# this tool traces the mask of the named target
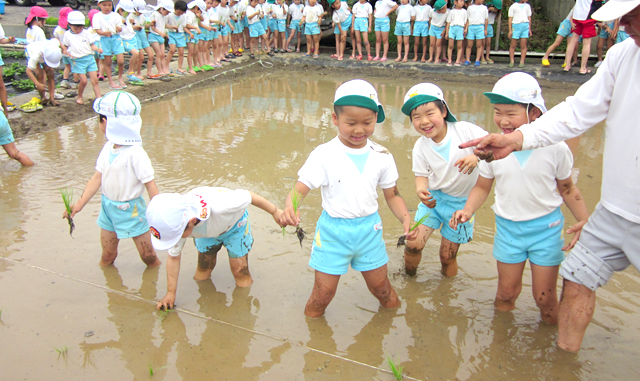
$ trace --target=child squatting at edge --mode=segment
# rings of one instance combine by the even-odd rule
[[[315,269],[315,281],[311,295],[305,307],[305,315],[309,317],[321,317],[335,295],[340,277],[347,272],[349,265],[356,271],[361,271],[369,289],[385,308],[399,308],[400,301],[387,276],[388,257],[382,233],[382,223],[379,215],[376,188],[380,185],[390,210],[402,222],[405,236],[410,240],[416,238],[416,232],[409,232],[411,219],[405,203],[398,191],[396,184],[398,173],[393,157],[387,149],[369,140],[374,131],[376,123],[384,122],[385,114],[374,87],[364,80],[353,80],[342,84],[336,91],[332,121],[338,128],[338,136],[329,142],[319,146],[314,150],[298,173],[299,180],[286,199],[286,206],[280,224],[296,226],[300,223],[299,214],[294,211],[292,200],[294,191],[303,199],[311,189],[321,188],[323,212],[317,223],[309,265]]]
[[[556,287],[560,263],[565,259],[563,252],[571,249],[579,239],[582,228],[589,218],[585,202],[571,178],[573,156],[567,145],[563,142],[534,150],[514,152],[503,160],[488,163],[480,162],[480,175],[463,209],[455,212],[450,221],[451,228],[456,229],[458,224],[469,221],[486,199],[495,180],[495,203],[492,207],[496,215],[496,233],[494,238],[493,255],[497,261],[498,287],[494,305],[499,311],[510,311],[515,309],[515,303],[522,289],[522,275],[528,258],[531,264],[533,297],[540,311],[542,320],[549,324],[558,324],[558,303]],[[497,82],[491,92],[484,93],[494,106],[494,121],[504,134],[508,134],[540,117],[546,110],[539,83],[527,73],[515,72],[504,77]],[[566,232],[575,234],[570,244],[563,247],[564,240],[562,234],[564,219],[559,207],[564,202],[578,222]]]

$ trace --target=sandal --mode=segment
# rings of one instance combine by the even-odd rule
[[[550,64],[550,63],[548,59],[542,59],[541,64],[542,62],[542,65],[546,67],[551,65]]]
[[[14,104],[11,102],[7,102],[7,111],[10,112],[15,110],[16,108],[15,104]]]
[[[331,58],[335,58],[333,59],[340,57],[336,54],[333,54],[329,57]]]
[[[373,60],[373,56],[369,55],[368,55],[367,59],[368,61],[372,61]]]
[[[255,55],[252,53],[250,55],[249,53],[249,57],[252,59],[255,59]]]
[[[26,113],[32,113],[42,109],[41,100],[37,97],[33,97],[30,101],[22,105],[18,106],[18,109]]]
[[[363,57],[362,55],[358,55],[356,58],[356,60],[360,61],[361,59],[362,61]]]

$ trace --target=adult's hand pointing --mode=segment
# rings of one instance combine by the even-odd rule
[[[495,159],[502,159],[506,157],[513,151],[518,151],[522,149],[523,136],[521,132],[516,130],[516,131],[506,134],[501,134],[493,133],[481,138],[465,142],[458,147],[462,149],[464,148],[475,147],[474,154],[489,163]]]

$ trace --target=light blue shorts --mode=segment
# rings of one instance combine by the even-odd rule
[[[623,30],[619,30],[616,39],[616,44],[624,41],[628,38],[629,38],[628,34],[624,31]]]
[[[214,40],[218,38],[219,36],[219,31],[217,30],[212,30],[211,33],[211,40]],[[216,26],[214,27],[218,28],[220,27]]]
[[[609,37],[609,33],[603,28],[601,28],[599,34],[599,38],[608,39]],[[609,28],[613,30],[615,22],[611,22],[609,23],[605,23]],[[564,19],[566,20],[564,21],[570,21],[568,20]],[[570,24],[569,27],[570,29]],[[562,24],[561,25],[562,27]]]
[[[277,19],[277,31],[280,32],[285,32],[286,30],[286,20],[284,19]]]
[[[278,26],[277,19],[268,18],[268,26],[269,30],[273,32],[278,30]]]
[[[410,36],[411,34],[411,23],[409,22],[396,22],[395,26],[394,33],[397,36]]]
[[[199,34],[194,32],[192,32],[194,38],[189,38],[188,34],[185,35],[185,37],[187,41],[188,44],[197,44],[199,40]]]
[[[248,20],[248,16],[247,18],[246,14],[242,20],[243,29],[244,28],[248,28],[249,24]]]
[[[494,30],[493,25],[489,24],[487,30],[487,38],[493,38],[494,36]]]
[[[268,24],[268,20],[265,16],[265,18],[263,18],[259,21],[262,23],[263,28],[265,31],[266,32],[269,28]]]
[[[194,238],[196,249],[201,253],[206,253],[213,249],[216,253],[222,244],[227,250],[229,258],[239,258],[248,254],[251,249],[254,240],[252,236],[248,212],[246,210],[244,214],[230,230],[217,237],[205,238]]]
[[[222,25],[219,30],[219,34],[222,36],[226,36],[229,35],[229,29],[227,25]]]
[[[234,27],[233,34],[239,34],[243,33],[244,28],[242,22],[242,20],[235,22],[232,21]]]
[[[463,40],[464,38],[464,27],[457,25],[452,25],[454,26],[450,26],[449,31],[448,39],[459,40]]]
[[[186,47],[186,33],[182,32],[168,32],[168,39],[169,45],[174,45],[178,48],[182,48]]]
[[[202,32],[198,35],[199,41],[203,41],[205,42],[210,41],[210,31],[209,31],[205,29],[201,29]]]
[[[496,215],[496,233],[494,240],[493,256],[499,262],[511,264],[524,262],[528,258],[531,263],[542,266],[555,266],[560,264],[565,258],[564,254],[561,249],[565,243],[562,234],[564,223],[564,218],[559,207],[556,210],[544,216],[529,221],[513,221],[505,219]]]
[[[475,217],[464,223],[458,225],[457,230],[454,230],[448,225],[454,212],[463,209],[467,199],[451,196],[439,190],[430,190],[432,196],[436,201],[436,207],[432,209],[429,208],[422,203],[418,204],[418,209],[415,216],[415,222],[419,221],[425,214],[430,213],[429,217],[422,224],[435,230],[440,229],[442,237],[454,243],[462,244],[471,241],[473,237],[473,230]]]
[[[368,33],[368,18],[364,17],[356,17],[355,19],[354,30],[357,31]]]
[[[438,39],[442,39],[443,31],[444,33],[445,28],[444,26],[440,27],[433,25],[431,25],[429,29],[429,36],[432,36],[437,38]]]
[[[147,36],[146,32],[143,30],[138,30],[140,31],[136,31],[136,36],[138,43],[139,48],[141,49],[145,49],[149,47],[150,45]]]
[[[161,36],[157,34],[153,33],[149,33],[148,36],[148,41],[150,44],[155,43],[162,45],[164,44],[164,38]]]
[[[352,15],[349,15],[349,16],[344,22],[340,23],[340,26],[344,32],[347,32],[351,26],[352,22]],[[340,34],[340,31],[337,25],[334,28],[334,34]]]
[[[7,119],[4,115],[4,113],[0,113],[0,145],[4,145],[9,144],[14,142],[14,138],[10,127]]]
[[[62,56],[61,62],[65,65],[69,64],[70,66],[71,62],[71,58],[66,56]]]
[[[3,62],[1,55],[0,57],[0,66],[4,66],[4,60]]]
[[[572,35],[571,28],[571,24],[570,20],[566,19],[564,20],[563,20],[558,29],[556,34],[566,38],[570,37]],[[608,37],[608,33],[605,32],[607,35]]]
[[[390,30],[390,21],[389,17],[384,17],[386,18],[375,18],[374,21],[374,31],[389,32]]]
[[[315,23],[305,23],[305,35],[316,35],[320,34],[320,30],[318,24],[314,22]]]
[[[418,21],[420,22],[415,22],[414,25],[413,36],[418,37],[427,37],[429,34],[429,22],[427,21]]]
[[[112,35],[111,37],[101,36],[100,40],[103,51],[102,55],[106,57],[107,56],[111,56],[115,55],[124,54],[124,49],[121,37],[118,35]]]
[[[530,23],[526,22],[524,23],[512,24],[513,31],[512,35],[512,39],[530,38],[529,37],[529,24]]]
[[[139,48],[137,42],[137,38],[134,37],[133,39],[127,40],[122,39],[122,42],[124,50],[126,53],[130,53],[130,51],[134,49],[138,50]]]
[[[97,72],[98,68],[96,64],[95,55],[87,55],[82,57],[72,59],[72,68],[71,72],[75,74],[86,74],[90,72]]]
[[[149,227],[146,217],[146,205],[145,200],[141,197],[125,202],[115,202],[102,195],[101,202],[101,208],[97,222],[98,226],[103,229],[109,231],[116,232],[118,239],[133,238],[141,235],[149,231]]]
[[[291,20],[289,28],[296,31],[300,31],[300,20]]]
[[[469,25],[468,31],[467,34],[466,39],[471,40],[484,40],[485,36],[485,34],[484,25],[476,24],[472,25]]]
[[[368,271],[376,269],[386,264],[389,260],[383,236],[382,223],[380,217],[377,212],[365,217],[350,219],[332,218],[324,210],[317,223],[314,237],[309,265],[315,270],[332,275],[341,275],[347,273],[349,265],[356,271]]]
[[[254,23],[249,25],[250,38],[251,37],[253,38],[261,36],[266,33],[266,32],[261,22],[256,22]]]

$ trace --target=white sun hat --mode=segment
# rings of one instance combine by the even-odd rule
[[[527,73],[521,72],[513,72],[503,77],[497,81],[493,88],[492,92],[485,92],[484,95],[487,96],[492,104],[532,104],[540,109],[544,114],[547,110],[542,95],[542,91],[536,79]]]
[[[43,53],[43,58],[46,65],[52,68],[56,68],[59,67],[62,56],[61,47],[60,49],[60,44],[57,39],[53,39],[48,41],[44,48]]]
[[[359,79],[355,79],[344,83],[336,90],[334,101],[334,106],[355,106],[370,109],[377,113],[377,123],[382,123],[385,119],[385,115],[383,107],[379,102],[377,92],[373,86],[367,81]]]
[[[150,201],[147,207],[146,215],[152,238],[153,247],[157,250],[166,250],[174,246],[182,236],[189,220],[195,217],[202,221],[207,220],[211,213],[210,207],[205,203],[202,202],[202,198],[192,193],[181,195],[177,193],[167,193],[157,195]]]
[[[191,9],[197,6],[200,10],[201,12],[205,12],[206,10],[206,5],[204,1],[202,0],[194,0],[190,2],[187,5],[188,8]]]
[[[447,110],[447,115],[444,119],[450,122],[456,122],[457,120],[450,110],[444,98],[442,90],[437,85],[430,83],[420,83],[409,89],[404,98],[404,103],[401,110],[405,115],[410,116],[412,110],[423,104],[435,101],[442,101]]]
[[[173,1],[169,0],[161,0],[157,2],[156,10],[163,8],[167,10],[167,11],[174,12],[174,5]]]
[[[118,145],[138,145],[142,144],[140,133],[142,121],[140,116],[141,106],[139,100],[134,95],[124,91],[111,91],[104,96],[95,100],[93,105],[94,111],[107,117],[106,132],[106,136],[109,141]]]
[[[615,20],[625,15],[640,5],[640,0],[610,0],[600,7],[601,8],[592,14],[592,19],[600,21],[606,21]]]
[[[130,13],[134,12],[134,5],[132,0],[119,0],[118,4],[116,8],[116,12],[118,9],[122,9],[127,12]]]
[[[68,23],[71,25],[75,25],[84,27],[85,25],[85,17],[83,13],[79,11],[73,11],[69,13],[68,18]]]

